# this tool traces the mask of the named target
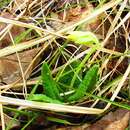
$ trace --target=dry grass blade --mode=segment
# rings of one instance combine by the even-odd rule
[[[123,12],[125,7],[126,7],[127,1],[128,0],[124,0],[124,1],[121,6],[119,10],[119,12],[117,12],[116,16],[113,21],[110,28],[109,29],[107,33],[108,36],[113,30],[121,16],[122,12]]]
[[[121,89],[128,76],[130,72],[130,64],[127,69],[120,82],[116,89],[111,98],[111,101],[114,101]],[[111,103],[108,103],[104,110],[106,110],[110,107]]]
[[[2,104],[6,104],[15,105],[21,106],[29,108],[34,108],[43,110],[47,110],[59,112],[77,113],[84,114],[100,114],[105,111],[101,109],[91,108],[84,107],[74,106],[65,105],[57,104],[47,103],[43,103],[31,101],[20,99],[11,98],[3,96],[0,96],[0,101]]]
[[[32,24],[28,24],[23,22],[18,21],[5,18],[1,17],[0,18],[0,22],[1,22],[14,25],[22,27],[30,28],[40,32],[45,32],[58,36],[62,37],[62,36],[56,33],[50,31],[36,26]]]
[[[122,26],[130,17],[130,11],[121,21],[113,30],[113,31],[110,32],[106,37],[102,44],[104,45],[112,34]]]
[[[96,1],[90,0],[43,0],[12,0],[6,4],[7,8],[2,8],[0,15],[0,45],[0,86],[1,90],[0,99],[0,108],[1,118],[0,127],[4,130],[12,129],[12,125],[8,122],[18,119],[17,127],[22,130],[26,129],[28,130],[41,128],[42,129],[53,129],[61,127],[86,123],[93,123],[100,120],[113,110],[117,109],[117,107],[127,109],[122,111],[128,111],[127,117],[129,118],[129,112],[130,108],[128,105],[130,97],[129,79],[130,71],[129,59],[130,55],[129,46],[130,19],[129,4],[128,0],[100,0]],[[99,128],[106,130],[114,126],[114,130],[117,126],[122,126],[123,116],[118,120],[112,120],[112,118],[106,122],[105,120],[101,121]],[[77,32],[83,33],[87,32],[91,35],[75,35],[77,41],[69,39],[70,32]],[[5,115],[6,114],[11,117],[7,123]],[[128,119],[127,122],[122,128],[128,126]],[[88,129],[79,127],[73,129]],[[108,128],[108,122],[112,124]],[[97,124],[94,130],[98,130]],[[121,112],[117,113],[117,115],[123,114]],[[101,127],[106,123],[107,123],[107,126]],[[18,31],[17,28],[21,28]]]
[[[15,46],[11,46],[3,49],[1,49],[0,53],[0,57],[2,57],[16,52],[21,51],[28,48],[39,44],[45,42],[45,41],[50,39],[54,37],[55,36],[50,35],[48,36],[47,36],[43,38],[42,37],[37,39],[32,40],[28,42],[23,43]],[[86,18],[80,21],[75,24],[72,25],[57,32],[56,34],[60,34],[70,30],[71,29],[79,25],[85,23],[83,22],[88,22],[90,20],[94,18],[105,11],[118,4],[122,1],[120,0],[116,0],[118,1],[112,1],[108,3],[100,8],[96,10],[90,15],[90,14],[86,16]]]
[[[16,52],[21,51],[25,49],[27,49],[38,44],[50,39],[54,37],[51,35],[48,36],[43,38],[38,38],[34,40],[28,41],[30,42],[25,42],[21,44],[19,44],[15,46],[10,46],[3,49],[1,49],[0,53],[0,57],[2,57],[12,54]]]

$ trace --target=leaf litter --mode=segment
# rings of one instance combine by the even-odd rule
[[[96,16],[88,22],[69,29],[64,33],[56,35],[34,47],[26,49],[26,50],[2,57],[0,57],[0,81],[2,86],[1,95],[4,96],[9,96],[14,99],[17,98],[25,99],[28,104],[30,99],[35,102],[47,102],[51,104],[55,103],[57,104],[67,105],[78,106],[80,105],[85,108],[90,108],[93,106],[99,110],[103,110],[107,104],[101,101],[91,98],[91,94],[110,99],[113,94],[113,90],[117,87],[112,85],[112,81],[125,73],[128,66],[129,57],[128,30],[129,22],[125,21],[122,26],[116,31],[111,30],[113,33],[105,43],[104,41],[113,26],[118,25],[128,12],[126,7],[122,5],[126,5],[127,1],[122,2],[120,1],[100,1],[68,0],[61,0],[57,1],[53,0],[49,1],[29,0],[25,1],[21,0],[16,0],[14,1],[10,1],[5,4],[6,8],[2,7],[0,14],[0,16],[8,19],[17,20],[21,22],[39,27],[47,30],[47,34],[36,29],[28,28],[4,23],[0,22],[0,48],[2,49],[11,46],[22,45],[22,42],[28,41],[29,43],[33,40],[36,41],[42,38],[59,31],[72,25],[74,25],[83,20],[97,10],[103,7],[112,7],[112,8],[101,14]],[[129,121],[129,110],[118,109],[113,112],[106,110],[107,114],[88,115],[76,114],[71,114],[58,112],[37,110],[37,111],[32,109],[13,106],[9,106],[10,110],[2,105],[1,109],[1,113],[2,114],[6,123],[6,115],[9,123],[16,118],[17,122],[13,122],[12,126],[8,126],[8,124],[4,123],[2,116],[1,117],[1,125],[4,130],[4,126],[12,128],[16,126],[21,129],[38,129],[77,130],[124,130],[128,127]],[[127,78],[115,101],[129,103],[129,78]],[[21,83],[22,84],[20,89],[11,89],[10,85],[14,83]],[[112,24],[117,20],[113,20],[122,8],[122,15],[119,16],[116,24]],[[94,75],[92,75],[91,69],[92,71],[94,65],[99,66]],[[121,52],[122,55],[115,55],[110,53],[110,50],[117,52]],[[9,85],[10,90],[3,89],[5,85]],[[93,79],[93,83],[88,83],[89,78]],[[27,83],[33,81],[35,81],[28,87]],[[39,125],[39,117],[43,114],[42,118]],[[75,57],[78,57],[78,65],[75,61]],[[23,88],[26,83],[26,92],[23,91]],[[89,84],[89,88],[85,88],[87,83]],[[23,76],[26,81],[21,81]],[[70,62],[76,64],[74,67]],[[69,126],[72,125],[78,125],[80,126]],[[95,45],[99,43],[99,47]],[[102,51],[105,47],[106,51]],[[20,113],[24,113],[23,115],[18,114]],[[46,62],[48,65],[44,66]],[[28,73],[25,72],[29,69]],[[97,48],[92,50],[91,48]],[[115,106],[111,106],[112,109]],[[14,113],[17,111],[17,115]],[[87,73],[91,72],[91,74]]]

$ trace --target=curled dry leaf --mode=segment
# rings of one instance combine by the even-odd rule
[[[20,35],[21,33],[25,31],[25,28],[16,26],[13,26],[10,31],[11,34],[14,39],[15,37]],[[2,39],[0,42],[0,48],[3,48],[11,44],[11,39],[9,35],[9,33],[7,33]],[[5,18],[12,19],[16,17],[8,12],[2,12],[0,16]],[[0,32],[7,27],[7,24],[3,23],[0,23]]]
[[[6,83],[7,84],[11,83],[15,81],[20,78],[21,78],[22,74],[21,76],[21,72],[17,56],[18,55],[15,54],[8,56],[0,59],[0,74],[2,82]],[[40,49],[41,48],[36,48],[34,49],[33,49],[25,51],[18,53],[19,57],[22,67],[23,72],[25,72],[25,71],[30,63],[36,55]],[[27,74],[26,79],[30,74],[29,72],[28,75]],[[37,61],[36,61],[37,63],[39,62]],[[32,67],[33,69],[33,66]]]
[[[130,112],[126,110],[122,110],[120,109],[118,110],[114,111],[116,112],[111,112],[107,115],[103,117],[103,118],[92,125],[86,129],[84,130],[123,130],[127,127],[129,119],[130,119]]]
[[[85,124],[81,126],[68,127],[64,128],[59,128],[55,130],[86,130],[86,128],[90,125],[87,124]],[[95,128],[95,130],[96,130],[96,129]]]
[[[125,130],[125,128],[127,128],[130,114],[128,113],[130,112],[127,112],[122,119],[121,119],[117,121],[115,121],[108,126],[105,130]]]

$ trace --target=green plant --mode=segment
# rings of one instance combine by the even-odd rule
[[[86,92],[91,92],[94,88],[95,85],[97,81],[97,75],[99,66],[97,65],[93,65],[95,66],[92,66],[86,74],[83,80],[74,94],[68,98],[68,101],[75,101],[80,99],[85,96]]]
[[[39,101],[43,102],[58,103],[65,102],[76,101],[83,98],[85,96],[86,92],[90,92],[90,93],[94,90],[97,80],[99,65],[96,65],[96,64],[91,67],[90,67],[82,81],[79,81],[77,78],[77,74],[79,75],[80,70],[81,72],[81,69],[87,60],[95,51],[95,49],[96,51],[95,46],[92,50],[79,65],[76,63],[80,63],[79,62],[72,64],[70,69],[69,64],[63,72],[58,81],[57,83],[53,78],[51,74],[51,71],[47,63],[45,62],[43,63],[41,71],[41,79],[44,90],[43,94],[35,94],[34,95],[35,91],[31,94],[30,95],[28,99],[31,100]],[[70,34],[67,39],[75,42],[79,44],[87,44],[92,45],[94,44],[99,45],[99,42],[95,35],[93,33],[89,32],[73,31],[75,32],[70,33]],[[75,92],[71,95],[65,96],[64,94],[63,99],[60,95],[60,88],[59,83],[63,84],[66,86],[70,86],[64,91],[69,91],[73,90]],[[75,82],[77,85],[76,87],[72,87],[71,85],[74,85]],[[80,78],[82,78],[82,75],[80,74]],[[77,70],[76,71],[76,72],[73,71]]]
[[[53,78],[51,74],[51,72],[49,68],[49,67],[46,62],[44,64],[43,62],[41,73],[42,84],[44,88],[44,93],[49,97],[53,99],[59,99],[60,100],[61,99],[60,94],[59,92],[57,83],[53,80]]]
[[[65,102],[60,95],[57,85],[58,87],[58,85],[54,80],[52,77],[50,70],[46,62],[44,64],[43,62],[41,74],[42,84],[44,88],[44,94],[30,94],[30,97],[29,95],[28,100],[32,100],[37,101],[53,103],[62,103],[61,101]],[[79,87],[78,87],[73,95],[69,95],[67,98],[67,101],[76,101],[84,97],[86,93],[87,92],[91,92],[93,90],[97,80],[98,68],[100,67],[97,65],[95,65],[91,67],[86,74],[83,80],[80,84]]]

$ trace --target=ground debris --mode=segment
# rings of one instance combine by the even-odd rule
[[[126,110],[122,110],[120,109],[118,110],[114,111],[116,112],[111,112],[109,113],[100,120],[95,123],[86,129],[84,130],[125,130],[123,129],[127,128],[129,119],[130,119],[130,112]]]
[[[19,57],[21,64],[23,72],[25,72],[25,71],[29,65],[40,49],[41,48],[35,48],[33,49],[24,51],[19,53],[17,58],[17,55],[15,54],[13,54],[9,56],[3,57],[5,58],[0,58],[0,74],[2,82],[6,83],[7,84],[12,83],[18,79],[22,77],[21,72],[20,65],[18,59],[18,57]],[[30,74],[28,72],[28,76],[26,76],[27,78]]]
[[[95,123],[91,125],[87,124],[87,123],[80,126],[65,127],[54,129],[57,130],[125,130],[125,128],[127,128],[130,117],[130,112],[127,110],[117,109],[119,110],[114,111],[116,112],[111,112],[106,115]]]
[[[25,31],[25,28],[17,26],[12,26],[12,27],[10,30],[9,28],[7,29],[6,30],[7,33],[6,34],[4,30],[4,34],[3,32],[0,40],[0,49],[8,46],[12,44],[11,38],[10,35],[11,35],[13,39],[20,35],[21,33]],[[8,12],[2,12],[0,16],[1,17],[10,19],[14,19],[15,17],[15,16]],[[6,28],[8,24],[2,23],[0,23],[0,32],[1,32]]]

